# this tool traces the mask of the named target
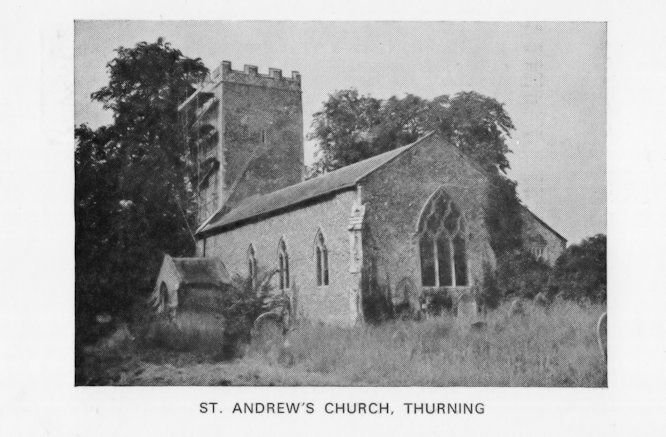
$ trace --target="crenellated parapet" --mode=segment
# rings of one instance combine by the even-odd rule
[[[220,81],[231,82],[248,85],[277,88],[282,88],[294,91],[301,91],[301,77],[299,71],[291,71],[291,77],[284,77],[281,69],[273,68],[268,68],[268,74],[259,73],[257,66],[245,64],[242,71],[233,69],[231,61],[223,61],[219,66],[210,73],[210,81],[215,84],[219,83]]]

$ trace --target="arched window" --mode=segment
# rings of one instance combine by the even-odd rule
[[[320,286],[325,285],[329,285],[328,251],[326,246],[324,236],[320,229],[317,234],[315,243],[316,247],[315,251],[316,261],[316,269],[317,285]]]
[[[278,246],[279,277],[280,290],[284,290],[290,288],[290,274],[289,259],[286,244],[284,240],[280,239]]]
[[[439,190],[431,198],[424,210],[420,219],[418,231],[422,281],[422,285],[431,287],[468,286],[468,278],[466,252],[466,243],[463,217],[455,205],[443,190]]]
[[[250,279],[252,287],[256,287],[257,275],[257,263],[255,250],[252,244],[250,244],[248,250],[247,260],[248,266],[248,278]]]
[[[167,311],[168,307],[168,288],[165,282],[160,283],[160,304],[162,307],[162,311]]]

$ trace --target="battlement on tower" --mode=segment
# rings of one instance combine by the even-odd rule
[[[217,84],[221,81],[257,86],[288,89],[294,91],[301,91],[301,74],[297,71],[291,71],[291,77],[284,77],[281,69],[273,68],[268,68],[268,74],[259,73],[257,66],[245,64],[242,71],[233,69],[231,61],[224,61],[210,73],[210,81]]]

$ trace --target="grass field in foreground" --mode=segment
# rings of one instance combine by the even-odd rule
[[[288,335],[288,351],[294,363],[282,364],[272,355],[263,355],[250,350],[244,357],[230,361],[219,361],[211,351],[216,348],[205,339],[218,342],[221,336],[212,334],[205,318],[198,318],[196,323],[182,322],[179,335],[201,341],[179,351],[167,350],[168,341],[148,342],[138,340],[103,355],[92,353],[86,357],[86,372],[102,374],[89,378],[82,383],[130,385],[296,385],[383,386],[548,386],[603,387],[607,385],[606,362],[597,344],[595,325],[605,308],[599,305],[581,306],[571,302],[557,302],[547,308],[527,305],[524,316],[508,316],[508,305],[504,305],[482,318],[487,324],[485,329],[477,330],[449,315],[422,321],[394,321],[375,326],[340,328],[316,324],[302,323]],[[199,335],[191,330],[203,330],[207,335]],[[169,335],[168,331],[162,330],[160,335]],[[212,320],[216,327],[220,320]]]

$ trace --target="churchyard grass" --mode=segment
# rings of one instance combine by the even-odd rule
[[[164,327],[152,332],[153,338],[138,338],[123,352],[126,358],[110,362],[114,369],[106,369],[108,379],[90,378],[87,383],[98,383],[138,385],[326,385],[349,386],[550,386],[603,387],[607,385],[606,363],[597,343],[595,328],[598,318],[606,309],[600,305],[581,305],[566,301],[558,301],[546,308],[527,303],[524,315],[509,316],[509,305],[505,304],[478,319],[487,323],[478,330],[448,314],[422,321],[389,321],[376,326],[368,325],[351,328],[341,328],[306,322],[302,322],[289,333],[287,346],[276,347],[275,353],[261,354],[249,349],[242,358],[221,361],[217,352],[222,337],[216,319],[189,317],[188,322],[181,322],[177,332]],[[174,341],[163,336],[179,335]],[[286,361],[279,357],[286,355],[291,358]]]

